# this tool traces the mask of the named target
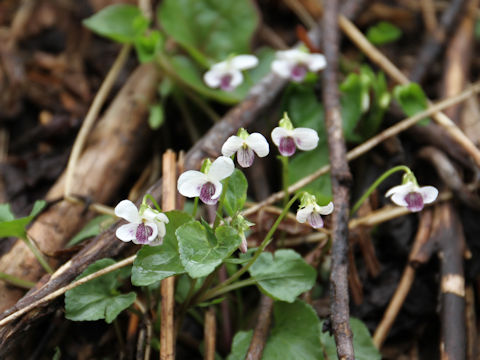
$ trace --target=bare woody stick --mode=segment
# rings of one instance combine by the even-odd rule
[[[335,209],[332,221],[332,263],[330,277],[330,297],[331,321],[339,359],[354,360],[354,353],[352,337],[349,321],[348,266],[347,256],[348,246],[349,186],[352,180],[346,154],[346,146],[343,136],[337,77],[339,36],[338,23],[338,0],[326,0],[323,23],[323,31],[324,37],[323,46],[327,64],[323,78],[323,100],[325,108],[325,118],[328,136],[329,157],[331,166],[332,189]]]
[[[259,315],[258,319],[247,354],[245,360],[259,360],[261,359],[268,335],[271,321],[271,315],[273,307],[274,302],[271,298],[267,296],[262,294],[260,302],[259,311]]]
[[[161,311],[161,319],[160,342],[161,345],[160,354],[160,360],[174,360],[175,356],[174,303],[174,289],[175,279],[173,276],[162,280],[161,287],[162,302]],[[162,210],[167,211],[174,210],[176,203],[176,156],[173,151],[167,150],[163,156],[163,163],[162,167],[163,171],[162,196]]]
[[[204,336],[205,346],[205,353],[204,360],[215,360],[216,333],[216,326],[215,311],[213,307],[211,307],[206,311],[205,316]]]

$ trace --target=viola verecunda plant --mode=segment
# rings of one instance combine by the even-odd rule
[[[162,244],[166,231],[165,224],[169,222],[169,221],[166,215],[144,204],[142,204],[139,211],[134,203],[129,200],[122,200],[115,208],[115,215],[128,221],[130,223],[120,226],[116,231],[116,237],[125,242],[131,241],[136,244],[154,246]]]
[[[279,121],[279,127],[274,128],[271,134],[272,140],[279,149],[280,154],[284,156],[290,156],[294,154],[297,148],[304,151],[314,150],[317,147],[319,139],[317,132],[315,130],[308,128],[294,128],[287,114],[285,113],[283,118]]]
[[[334,209],[333,203],[331,202],[324,206],[318,205],[315,196],[308,193],[305,193],[302,197],[300,205],[296,215],[296,218],[299,223],[303,223],[307,222],[315,229],[324,227],[324,223],[321,215],[328,215],[332,213]]]
[[[207,85],[212,88],[219,88],[225,91],[232,91],[243,82],[243,75],[241,71],[256,67],[258,64],[258,58],[252,55],[237,55],[239,56],[232,57],[224,61],[214,64],[204,75],[204,80]]]
[[[311,54],[307,52],[307,49],[290,49],[292,50],[278,51],[276,53],[276,58],[271,64],[272,71],[281,77],[289,79],[296,82],[302,82],[309,71],[316,72],[325,68],[327,63],[325,57],[320,54]]]
[[[438,194],[438,190],[433,186],[429,186],[419,187],[416,181],[408,181],[401,185],[392,188],[388,190],[385,196],[387,197],[391,197],[391,200],[397,205],[405,207],[412,212],[418,212],[423,209],[425,204],[432,203],[437,198]]]
[[[204,172],[193,170],[187,171],[180,175],[177,184],[177,189],[183,196],[191,198],[194,197],[199,197],[206,205],[214,205],[217,203],[222,192],[223,187],[221,181],[222,180],[230,176],[234,170],[234,164],[231,158],[223,156],[219,156],[212,164],[209,159],[204,171]]]
[[[255,133],[249,134],[245,129],[241,128],[236,135],[230,136],[222,146],[222,154],[225,156],[231,156],[236,153],[237,163],[244,168],[250,167],[253,163],[254,159],[254,152],[260,157],[264,157],[268,155],[269,151],[269,145],[264,136],[259,133]]]

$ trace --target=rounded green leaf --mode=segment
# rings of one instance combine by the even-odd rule
[[[380,45],[396,41],[398,39],[401,37],[402,33],[401,29],[389,22],[382,21],[377,24],[369,28],[366,35],[369,41],[375,45]]]
[[[315,283],[316,275],[315,269],[305,262],[299,254],[292,250],[284,250],[277,250],[274,254],[266,252],[262,253],[254,264],[250,268],[250,273],[257,283],[261,290],[271,297],[278,300],[289,302],[293,302],[297,296],[311,289]]]
[[[248,184],[247,180],[243,172],[236,168],[232,175],[224,181],[228,181],[227,190],[226,192],[224,206],[225,210],[229,216],[233,216],[237,212],[242,210],[246,200]]]
[[[225,60],[229,55],[234,53],[238,54],[249,53],[251,39],[259,22],[259,17],[253,2],[249,0],[233,0],[211,1],[185,0],[164,0],[159,9],[159,21],[164,30],[186,49],[197,61],[207,67],[211,64],[208,58],[216,62]]]
[[[118,278],[121,273],[121,269],[119,269],[92,280],[73,289],[66,292],[65,297],[65,315],[67,319],[75,321],[95,320],[104,319],[107,323],[111,323],[118,315],[122,311],[129,307],[135,301],[136,295],[133,291],[127,294],[119,294],[117,290],[118,284]],[[99,260],[88,267],[77,279],[79,279],[98,271],[115,263],[114,260],[107,258]]]
[[[149,23],[148,19],[144,17],[139,8],[133,5],[123,4],[116,4],[107,7],[90,17],[84,20],[83,23],[87,28],[100,35],[121,43],[133,43],[137,37],[143,34],[148,27]]]
[[[169,222],[166,226],[166,233],[162,245],[153,247],[149,246],[143,246],[138,252],[132,268],[132,284],[138,286],[147,286],[170,276],[184,273],[185,270],[180,260],[177,239],[174,232],[182,225],[192,221],[192,217],[184,212],[178,211],[171,211],[166,213]]]
[[[238,247],[241,243],[241,238],[236,230],[229,226],[221,226],[217,228],[214,235],[212,228],[203,225],[197,221],[193,221],[179,227],[176,232],[179,246],[180,258],[185,269],[192,278],[197,278],[206,276],[212,272],[223,260],[231,255]]]

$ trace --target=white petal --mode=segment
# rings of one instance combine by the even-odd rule
[[[312,212],[314,208],[314,205],[310,204],[303,208],[301,208],[297,211],[296,218],[299,223],[305,223]]]
[[[423,202],[426,204],[431,203],[436,199],[438,195],[438,191],[435,187],[431,186],[424,186],[419,189],[419,191],[421,194],[423,198]]]
[[[213,162],[207,175],[209,181],[213,182],[222,180],[232,174],[234,170],[234,164],[231,158],[224,156],[220,156]]]
[[[257,57],[252,55],[238,55],[231,59],[231,66],[239,70],[243,70],[252,68],[257,66],[259,61]]]
[[[260,157],[264,157],[268,155],[269,151],[269,145],[267,141],[264,136],[259,133],[253,133],[248,136],[246,140],[246,144]]]
[[[138,225],[139,224],[130,223],[120,226],[116,231],[116,237],[121,240],[125,242],[128,242],[133,240],[136,239],[136,233]]]
[[[166,230],[165,223],[160,221],[156,221],[155,223],[156,223],[158,230],[158,237],[163,238],[165,236],[166,232]]]
[[[279,146],[280,142],[281,139],[285,137],[291,136],[292,131],[286,130],[285,128],[281,127],[278,127],[274,128],[271,134],[272,140],[276,146]]]
[[[151,241],[155,239],[158,235],[158,228],[155,222],[146,222],[145,225],[148,226],[153,229],[153,231],[151,235],[149,236],[148,241]]]
[[[324,56],[320,54],[310,54],[307,64],[310,71],[318,71],[323,69],[327,66],[326,60]]]
[[[315,208],[315,211],[322,215],[328,215],[332,213],[334,209],[334,207],[333,202],[331,202],[325,206],[318,206],[318,204]]]
[[[289,62],[294,64],[302,60],[306,61],[307,59],[306,54],[308,57],[308,54],[303,51],[296,49],[288,49],[290,50],[278,51],[276,53],[276,58],[279,59],[285,60]]]
[[[169,220],[167,216],[163,213],[158,213],[156,217],[156,221],[157,220],[166,224],[170,223],[169,222]]]
[[[286,79],[290,77],[292,66],[292,64],[286,60],[277,59],[272,62],[271,66],[271,70],[276,74],[281,77]]]
[[[204,174],[202,172],[193,170],[189,170],[181,174],[178,180],[177,184],[177,188],[180,193],[184,196],[189,197],[198,197],[200,193],[201,188],[204,183],[208,182],[208,177]]]
[[[212,199],[218,199],[222,193],[223,187],[222,183],[220,181],[216,181],[212,183],[215,187],[215,191],[213,195],[212,194]]]
[[[385,195],[387,197],[389,197],[397,193],[403,194],[402,195],[403,197],[414,189],[414,184],[410,182],[407,183],[402,185],[400,185],[396,186],[388,190]]]
[[[315,149],[317,147],[319,139],[317,132],[315,130],[308,128],[297,128],[293,130],[293,136],[296,146],[300,149],[306,151]]]
[[[221,79],[225,72],[212,69],[205,73],[203,78],[205,83],[210,87],[213,88],[217,88],[219,87],[221,83]]]
[[[237,136],[233,135],[228,138],[223,145],[221,151],[223,155],[229,157],[233,155],[242,145],[244,140]]]
[[[405,198],[408,193],[400,192],[395,192],[391,197],[391,199],[396,205],[401,206],[407,207],[408,205],[408,204],[405,199]]]
[[[231,90],[233,90],[240,85],[243,81],[243,76],[241,72],[237,70],[232,70],[228,73],[231,75],[230,86]]]
[[[137,224],[141,222],[141,218],[140,218],[138,210],[134,203],[129,200],[123,200],[115,207],[114,211],[116,216],[124,219],[132,223],[136,223]]]

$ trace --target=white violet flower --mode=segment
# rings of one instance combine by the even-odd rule
[[[385,195],[387,197],[391,197],[391,200],[397,205],[406,207],[412,212],[418,212],[422,210],[425,204],[433,203],[438,195],[438,190],[432,186],[419,187],[416,181],[409,180],[401,185],[389,189]]]
[[[177,189],[182,195],[190,198],[193,197],[199,197],[206,205],[213,205],[217,203],[222,191],[222,180],[230,176],[234,170],[234,164],[231,158],[223,156],[219,156],[212,164],[209,159],[204,172],[193,170],[187,171],[180,175],[177,184]]]
[[[269,145],[264,136],[259,133],[255,133],[249,134],[245,129],[241,128],[238,132],[237,136],[230,136],[222,146],[222,154],[229,157],[236,153],[238,164],[244,168],[250,167],[253,163],[254,159],[254,152],[260,157],[264,157],[268,155],[269,151]]]
[[[285,113],[283,118],[280,120],[279,127],[274,128],[271,134],[272,139],[275,145],[278,146],[280,154],[284,156],[290,156],[295,153],[297,148],[304,151],[312,150],[317,147],[319,139],[317,132],[315,130],[308,128],[294,128],[287,114]]]
[[[334,206],[332,202],[329,203],[325,206],[320,206],[317,204],[315,196],[308,193],[305,193],[302,197],[301,203],[297,212],[296,218],[299,223],[303,223],[307,222],[315,229],[323,227],[324,223],[321,215],[328,215],[332,213],[334,209]]]
[[[271,67],[273,72],[274,72],[281,77],[290,79],[296,82],[302,82],[308,71],[316,72],[325,68],[327,63],[324,56],[320,54],[312,54],[307,52],[307,49],[293,49],[289,50],[276,52],[276,58],[272,63]]]
[[[122,200],[115,208],[115,215],[128,221],[130,223],[120,226],[116,231],[116,237],[125,242],[131,241],[136,244],[144,245],[146,244],[152,246],[161,245],[166,232],[165,223],[166,225],[169,221],[166,215],[144,204],[140,208],[140,212],[137,208],[134,203],[129,200]]]
[[[243,82],[243,76],[241,71],[252,68],[258,65],[258,58],[252,55],[237,55],[239,56],[232,57],[224,61],[214,64],[204,75],[204,80],[207,85],[212,88],[219,88],[225,91],[232,91]]]

